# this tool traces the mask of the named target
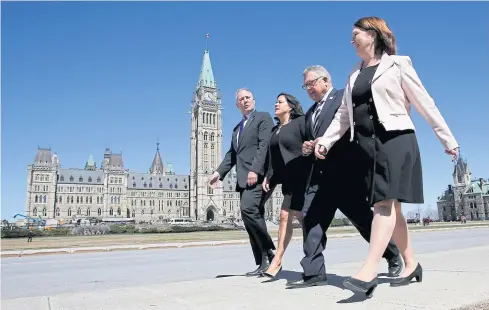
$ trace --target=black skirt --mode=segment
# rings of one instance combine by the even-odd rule
[[[378,66],[371,66],[361,70],[352,89],[353,115],[356,148],[355,146],[356,160],[355,165],[359,174],[365,178],[365,187],[360,189],[371,206],[378,202],[392,199],[407,203],[424,203],[421,160],[416,136],[414,130],[386,131],[378,119],[371,90],[371,82]]]

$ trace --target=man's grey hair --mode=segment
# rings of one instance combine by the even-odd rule
[[[255,98],[252,92],[247,88],[241,88],[237,90],[236,93],[235,98],[236,96],[236,101],[238,101],[238,96],[239,92],[244,91],[246,91],[250,93],[254,101]]]
[[[328,81],[332,86],[333,84],[333,82],[330,74],[323,66],[319,65],[311,65],[313,66],[308,66],[303,72],[303,76],[305,76],[307,72],[312,72],[319,76],[324,77],[326,77]]]

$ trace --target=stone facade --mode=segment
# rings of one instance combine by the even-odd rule
[[[57,154],[48,148],[39,148],[33,163],[28,166],[26,216],[57,220],[61,223],[89,218],[94,218],[108,222],[149,222],[165,220],[173,218],[188,218],[204,221],[221,221],[240,218],[239,195],[235,190],[236,176],[234,169],[227,175],[219,187],[212,189],[207,185],[208,177],[219,164],[222,158],[222,110],[220,93],[215,82],[208,50],[205,50],[199,80],[193,94],[191,116],[190,149],[190,175],[175,175],[170,163],[163,165],[158,142],[155,156],[148,172],[144,173],[133,172],[125,168],[122,154],[106,149],[101,164],[98,168],[91,155],[83,168],[62,168]],[[269,220],[276,221],[279,217],[280,208],[283,198],[278,186],[266,205],[266,215]]]
[[[453,182],[438,199],[437,205],[439,218],[444,221],[460,221],[460,217],[464,214],[467,220],[489,220],[489,179],[479,178],[473,178],[466,160],[460,157],[454,167],[453,175]]]

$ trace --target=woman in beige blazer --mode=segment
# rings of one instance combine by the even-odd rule
[[[359,20],[354,24],[351,42],[362,61],[358,64],[348,78],[342,103],[331,125],[315,146],[315,155],[322,160],[330,148],[351,127],[350,141],[358,145],[356,157],[365,171],[365,188],[359,189],[366,192],[366,199],[374,209],[374,216],[369,250],[368,255],[363,265],[356,275],[344,281],[344,285],[348,288],[366,293],[370,298],[378,282],[377,267],[391,236],[401,251],[405,263],[405,267],[399,278],[392,280],[391,286],[408,285],[414,277],[418,282],[422,282],[422,268],[414,256],[406,222],[401,211],[401,203],[423,203],[422,169],[414,125],[410,116],[410,105],[414,106],[431,126],[448,154],[452,155],[455,161],[458,156],[458,145],[446,123],[432,99],[423,86],[408,56],[396,56],[395,37],[384,21],[377,17],[367,17]]]

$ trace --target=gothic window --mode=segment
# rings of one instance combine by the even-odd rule
[[[59,203],[62,203],[62,196],[59,196]]]
[[[38,203],[38,196],[36,194],[35,199],[35,203]]]
[[[67,213],[70,218],[72,214],[71,208],[69,208]]]
[[[213,118],[213,125],[217,124],[216,123],[216,116],[214,113]]]
[[[121,211],[120,206],[117,210],[117,215],[121,216],[119,215],[121,215]]]
[[[88,177],[88,182],[91,183],[92,182],[92,178],[90,177]]]
[[[135,211],[133,208],[132,212],[132,216],[134,219],[135,215]]]
[[[101,178],[99,176],[97,179],[97,183],[100,183],[101,182]]]
[[[86,216],[90,216],[91,213],[90,208],[87,208],[86,212]]]
[[[74,198],[75,197],[71,196],[71,203],[74,203]]]
[[[77,215],[81,215],[82,214],[81,209],[82,208],[78,208],[77,213]]]
[[[83,177],[80,176],[79,178],[79,182],[83,182]]]
[[[147,186],[147,183],[145,181],[143,185],[146,189]]]
[[[163,186],[161,182],[159,185],[159,188],[162,188]]]
[[[202,116],[202,122],[205,123],[205,113],[203,113]]]
[[[149,183],[149,187],[152,188],[152,183]]]
[[[34,208],[32,212],[33,214],[33,216],[37,216],[37,208]]]
[[[136,187],[136,182],[133,182],[133,187]]]
[[[97,216],[101,216],[102,212],[101,208],[98,208],[97,214],[99,215]]]
[[[76,201],[77,204],[80,203],[78,195]]]
[[[89,198],[90,197],[86,196],[85,201],[86,204],[90,203],[89,202]]]
[[[109,215],[112,216],[113,216],[113,208],[111,207],[109,211]]]
[[[61,176],[60,179],[60,181],[64,181],[64,176]]]
[[[204,132],[204,141],[207,141],[208,139],[208,133],[206,132]]]
[[[92,204],[92,197],[89,198],[89,203]]]

